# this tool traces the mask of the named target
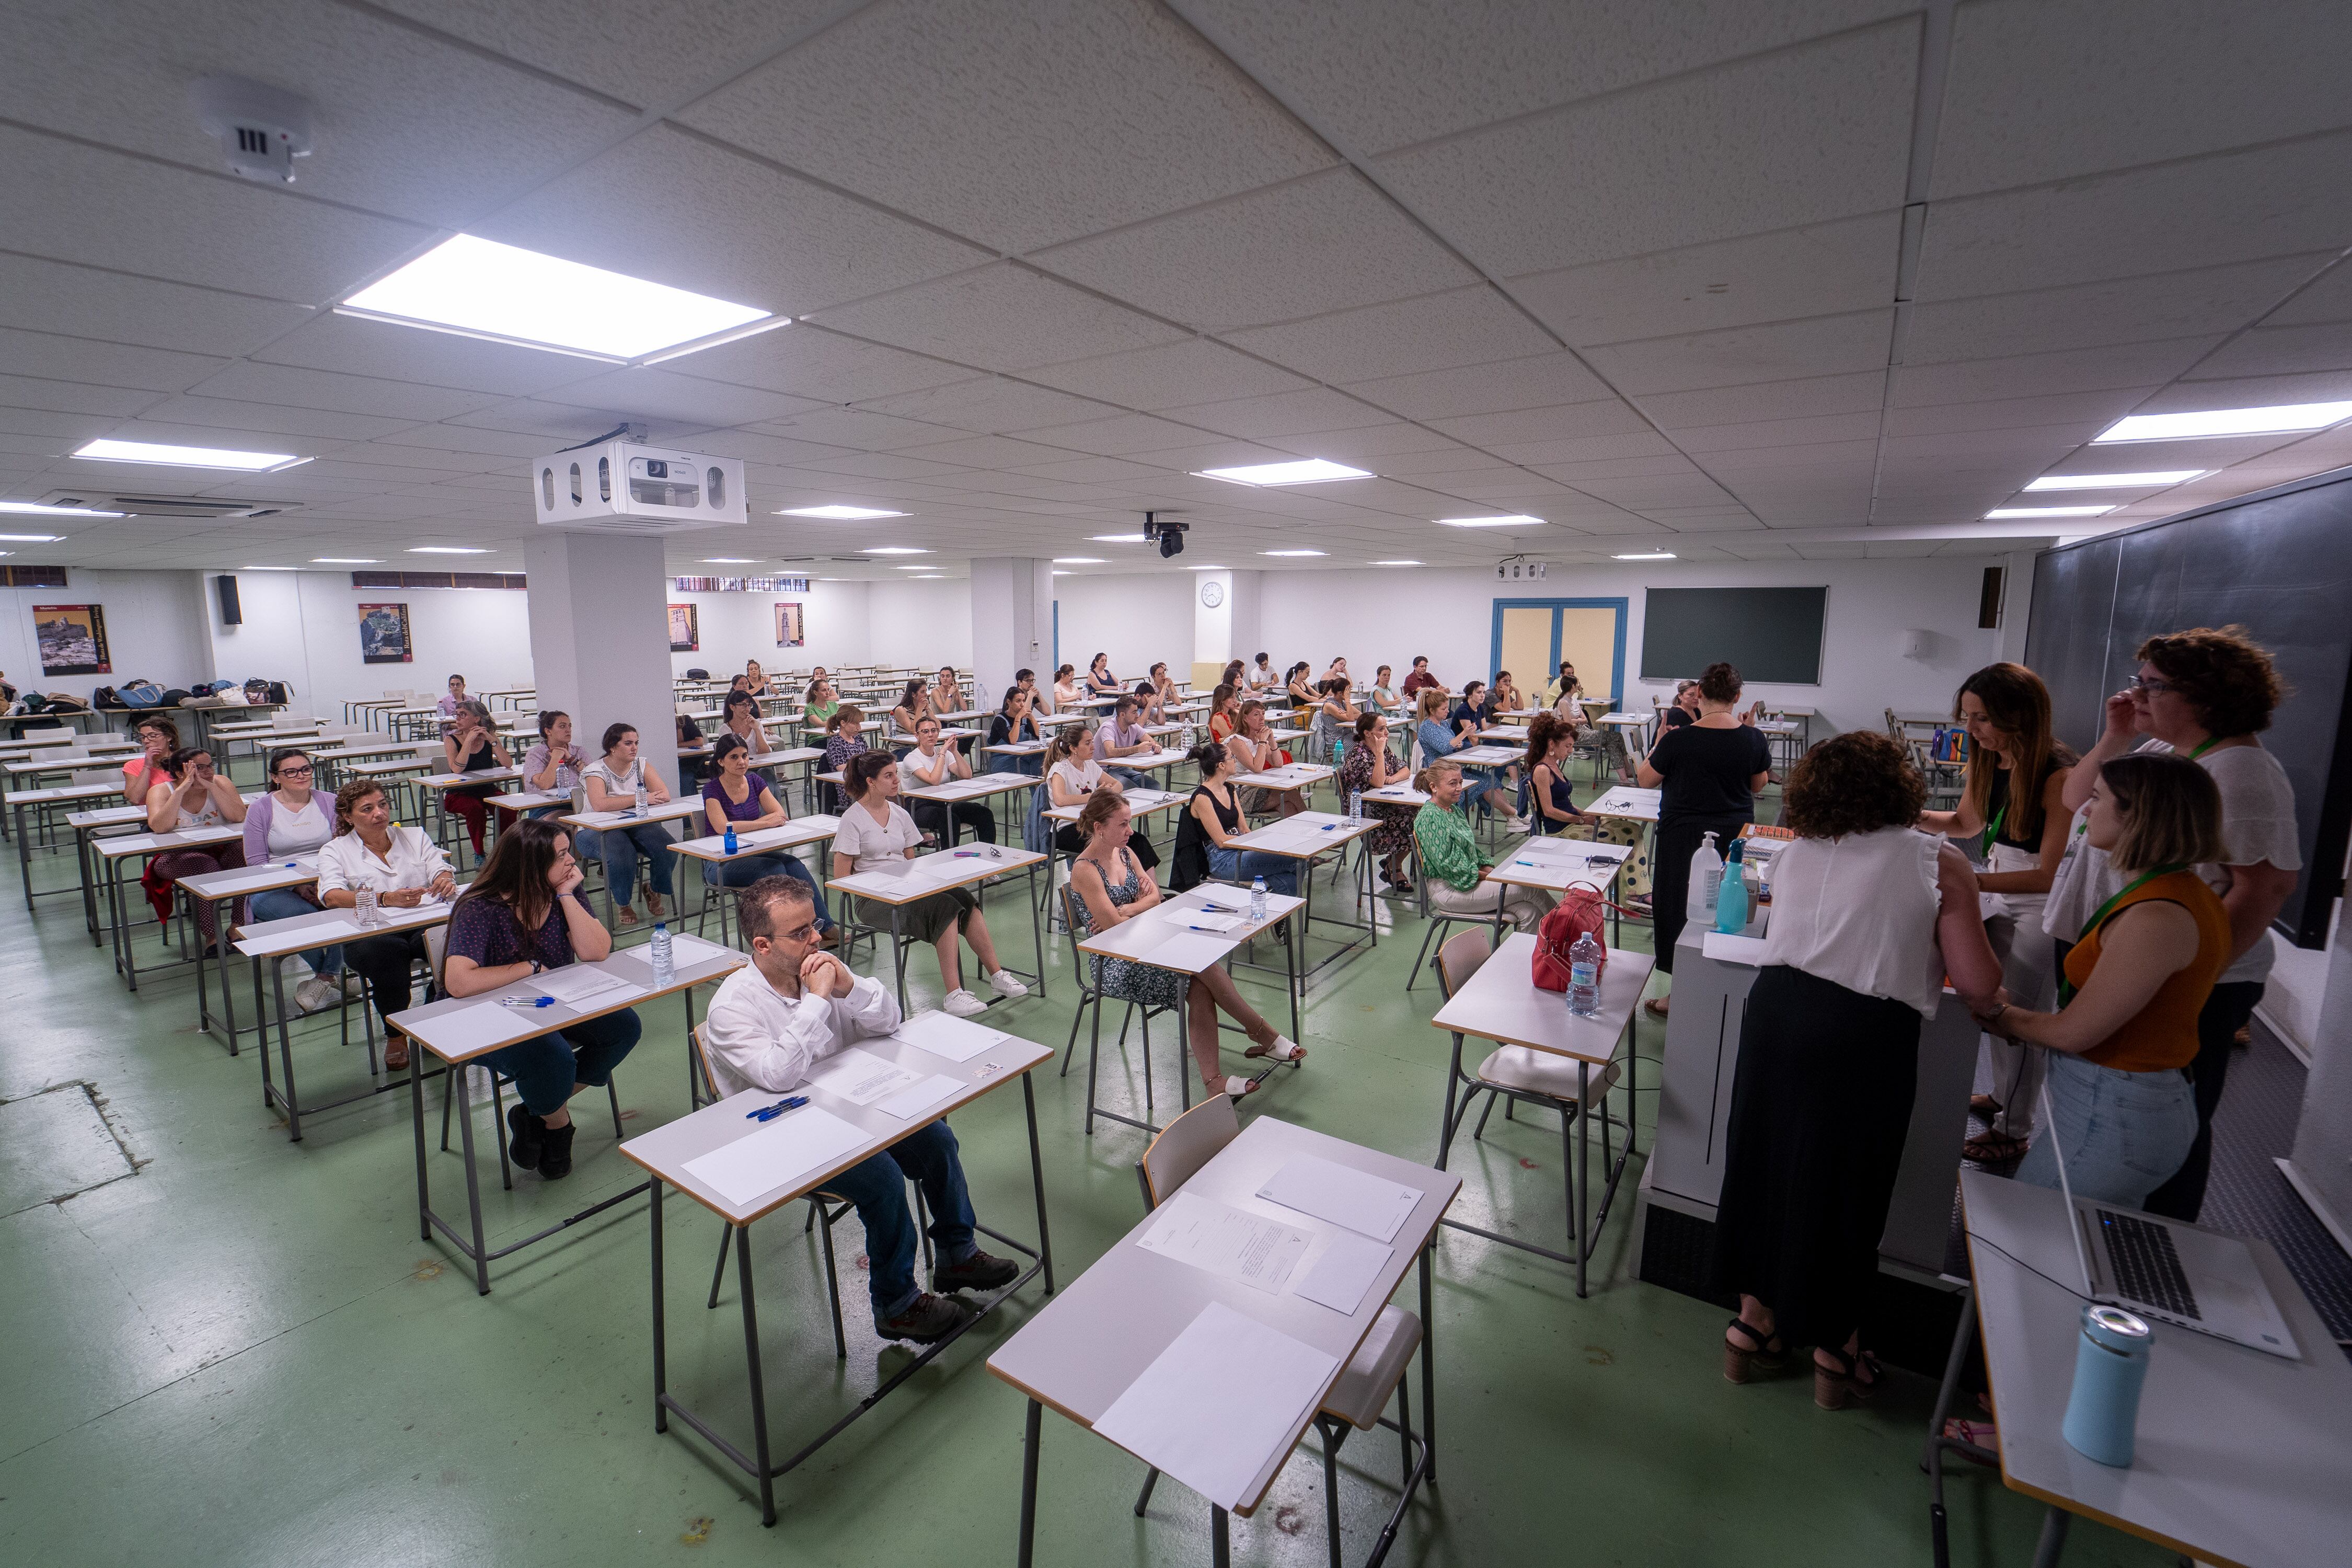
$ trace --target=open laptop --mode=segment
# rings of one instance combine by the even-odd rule
[[[2086,1296],[2096,1301],[2123,1307],[2147,1318],[2289,1359],[2301,1359],[2298,1348],[2244,1239],[2092,1199],[2076,1199],[2071,1190],[2062,1147],[2052,1142],[2063,1194],[2074,1221],[2070,1228]],[[2055,1135],[2046,1081],[2040,1093],[2044,1135]]]

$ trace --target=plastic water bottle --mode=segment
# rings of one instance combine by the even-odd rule
[[[730,820],[725,826],[722,844],[723,853],[728,856],[732,856],[738,853],[739,844],[735,825]]]
[[[383,923],[376,891],[372,887],[362,886],[355,890],[355,910],[358,925],[363,929],[376,928]]]
[[[1359,826],[1364,821],[1362,794],[1360,790],[1349,792],[1348,816],[1350,826]]]
[[[1689,866],[1686,919],[1694,922],[1707,923],[1713,921],[1721,883],[1724,861],[1716,847],[1716,834],[1711,831],[1705,833],[1702,846],[1692,857]]]
[[[1266,918],[1267,898],[1267,887],[1264,877],[1260,875],[1254,879],[1250,897],[1249,914],[1252,923],[1261,922]]]
[[[1567,993],[1568,1010],[1574,1016],[1590,1016],[1598,1013],[1600,1005],[1600,968],[1603,951],[1592,933],[1589,931],[1580,934],[1570,952],[1570,983]]]
[[[637,815],[643,816],[648,808],[648,795],[641,773],[635,784],[633,793],[634,809]]]
[[[1742,872],[1742,843],[1736,839],[1731,846],[1730,858],[1721,878],[1715,912],[1714,929],[1720,933],[1738,934],[1745,930],[1750,911],[1749,895]]]
[[[650,941],[650,963],[656,988],[667,988],[674,983],[674,973],[671,936],[665,922],[656,921]]]

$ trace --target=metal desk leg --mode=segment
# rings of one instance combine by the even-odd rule
[[[667,1432],[667,1407],[665,1288],[663,1245],[662,1196],[664,1184],[658,1176],[650,1180],[652,1321],[655,1393],[655,1426],[657,1433]]]
[[[267,962],[276,1009],[284,1087],[282,1101],[289,1117],[290,1141],[299,1142],[301,1138],[299,1102],[291,1061],[289,1024],[284,994],[282,972],[275,960]],[[266,1040],[262,1048],[266,1058]]]
[[[15,830],[20,864],[20,873],[24,885],[27,910],[30,913],[34,908],[29,869],[29,845],[24,816],[24,805],[20,801],[13,805],[11,813],[15,819]]]
[[[1020,1516],[1018,1558],[1019,1568],[1033,1568],[1035,1514],[1041,1429],[1042,1405],[1033,1398],[1027,1402],[1024,1424],[1023,1486]]]
[[[275,1100],[267,1030],[268,1018],[262,992],[263,960],[257,960],[249,965],[252,979],[253,999],[257,1026],[257,1047],[263,1081],[263,1103],[266,1110],[274,1107]]]
[[[431,1227],[428,1175],[421,1069],[422,1048],[412,1042],[408,1071],[414,1131],[420,1238],[429,1243],[431,1239]],[[267,1063],[266,1043],[261,1054]]]
[[[1436,1481],[1433,1376],[1433,1308],[1432,1284],[1434,1230],[1421,1250],[1418,1265],[1423,1323],[1421,1355],[1423,1393],[1423,1447],[1426,1479],[1433,1484]]]
[[[769,1433],[765,1406],[748,1226],[735,1227],[740,1296],[744,1322],[757,1463],[763,1526],[772,1526],[776,1517],[773,1500],[773,1473],[771,1468]]]
[[[477,1278],[478,1295],[487,1295],[490,1289],[488,1275],[488,1253],[481,1214],[481,1208],[466,1064],[447,1063],[444,1074],[453,1079],[467,1175],[467,1199],[471,1226],[472,1252]],[[412,1039],[410,1047],[412,1063],[422,1045]]]
[[[1286,978],[1293,1030],[1290,1037],[1297,1043],[1302,1034],[1300,1013],[1303,982],[1299,970],[1299,960],[1305,939],[1304,906],[1300,911],[1302,918],[1285,944]]]
[[[2073,1515],[2065,1510],[2054,1504],[2049,1507],[2045,1514],[2033,1561],[2033,1568],[2055,1568],[2063,1552]]]
[[[1034,1189],[1039,1226],[1039,1254],[1045,1292],[1049,1297],[1055,1290],[1051,1259],[1050,1243],[1032,1075],[1024,1071],[1022,1077],[1028,1128]]]
[[[1589,1097],[1590,1069],[1588,1062],[1578,1060],[1579,1089],[1575,1156],[1570,1164],[1570,1184],[1577,1189],[1577,1200],[1570,1209],[1577,1228],[1573,1242],[1576,1257],[1576,1289],[1580,1300],[1587,1296],[1587,1260],[1591,1251],[1590,1222],[1591,1174],[1585,1167],[1589,1153],[1589,1123],[1591,1109]]]
[[[1226,1510],[1213,1503],[1212,1531],[1212,1568],[1230,1568],[1229,1517]]]
[[[92,866],[91,832],[77,828],[75,832],[78,869],[84,907],[86,926],[94,947],[100,945],[99,908]]]
[[[1033,921],[1033,937],[1036,957],[1037,995],[1044,1000],[1048,994],[1046,969],[1047,956],[1044,935],[1044,922],[1040,898],[1033,896],[1026,900],[1030,905]],[[1033,863],[1028,874],[1034,885],[1036,874],[1036,866]],[[1051,897],[1052,885],[1048,882],[1045,897]]]
[[[897,983],[898,999],[902,1016],[908,1011],[906,968],[908,957],[902,940],[901,904],[892,904],[891,908],[891,930]],[[959,956],[959,979],[961,961]]]

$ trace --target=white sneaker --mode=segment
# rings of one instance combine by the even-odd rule
[[[1509,831],[1521,834],[1532,832],[1532,826],[1530,820],[1522,816],[1511,816],[1507,825]]]
[[[987,1005],[968,989],[958,988],[948,994],[941,1004],[942,1010],[954,1016],[969,1018],[983,1015]]]
[[[354,972],[347,972],[341,977],[343,994],[353,999],[365,999],[368,994],[368,985],[364,977]]]
[[[1000,969],[988,976],[992,988],[998,995],[1009,998],[1024,997],[1029,993],[1026,985],[1007,970]]]
[[[341,999],[341,992],[331,981],[315,975],[298,985],[294,994],[294,1004],[304,1013],[317,1012],[334,1005]]]

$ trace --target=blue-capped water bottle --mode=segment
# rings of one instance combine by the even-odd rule
[[[1260,875],[1255,879],[1250,893],[1249,917],[1253,924],[1262,922],[1266,917],[1267,897],[1267,887],[1264,877]]]
[[[725,826],[722,846],[724,854],[730,857],[738,853],[739,844],[736,829],[733,822],[730,821]]]
[[[2074,1378],[2061,1431],[2070,1446],[2095,1461],[2116,1468],[2127,1468],[2134,1458],[2137,1415],[2152,1344],[2152,1326],[2137,1316],[2119,1307],[2092,1303],[2082,1310]]]

